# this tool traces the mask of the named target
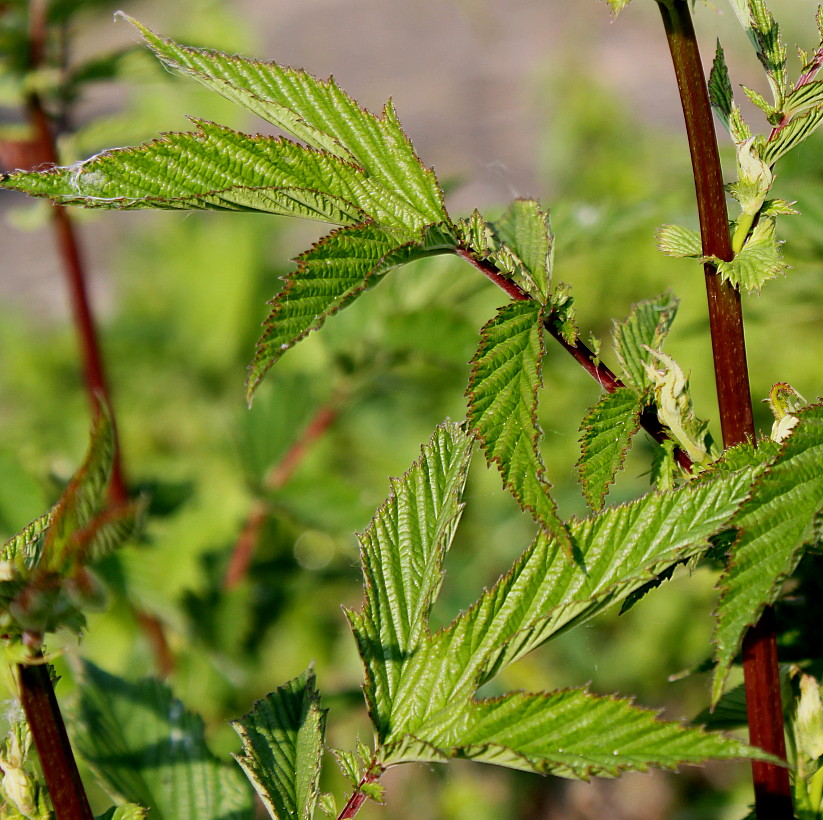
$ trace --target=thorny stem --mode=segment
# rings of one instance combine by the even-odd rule
[[[706,82],[687,0],[672,0],[666,3],[659,2],[681,98],[692,159],[704,255],[730,261],[732,253],[721,168]],[[739,291],[721,280],[713,264],[708,263],[704,266],[716,382],[724,447],[755,439]],[[743,640],[743,656],[750,742],[782,759],[786,756],[777,662],[776,636],[773,611],[770,607]],[[757,820],[792,820],[793,812],[788,770],[770,763],[752,761]]]
[[[313,443],[322,436],[338,417],[338,410],[331,403],[320,408],[307,426],[298,440],[293,443],[279,463],[275,465],[266,477],[264,484],[267,489],[274,490],[282,488],[290,479]],[[223,588],[228,590],[237,586],[245,576],[249,567],[264,524],[269,512],[268,504],[263,500],[258,500],[253,505],[234,547],[223,582]]]
[[[93,816],[83,786],[55,695],[47,663],[38,663],[31,665],[19,665],[20,697],[35,745],[45,781],[57,820],[92,820]]]
[[[584,343],[579,340],[574,344],[569,344],[549,315],[544,324],[546,330],[583,368],[605,391],[612,393],[625,385]],[[457,249],[456,254],[472,265],[503,290],[515,301],[524,301],[532,298],[514,282],[504,277],[494,265],[486,260],[478,260],[466,249]],[[669,438],[652,407],[646,408],[641,415],[640,422],[643,427],[656,442],[661,443]],[[692,461],[682,448],[676,447],[674,452],[678,464],[688,473],[692,467]]]

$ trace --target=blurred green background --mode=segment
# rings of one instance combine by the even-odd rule
[[[459,260],[433,260],[401,270],[283,358],[248,410],[242,383],[266,307],[293,257],[323,233],[321,227],[256,214],[74,213],[82,229],[130,485],[152,495],[152,513],[143,539],[100,568],[111,589],[110,609],[92,616],[83,642],[66,641],[59,694],[71,691],[69,658],[79,652],[112,672],[131,677],[154,673],[155,654],[133,615],[135,606],[162,621],[176,664],[169,682],[189,707],[204,714],[215,749],[227,753],[237,742],[226,722],[313,661],[330,716],[330,744],[347,747],[368,729],[359,692],[361,668],[340,607],[360,605],[356,539],[387,492],[387,477],[402,474],[439,421],[464,415],[463,392],[479,328],[502,302],[502,294]],[[611,320],[625,316],[632,303],[671,288],[683,303],[666,349],[689,371],[698,415],[716,418],[702,274],[696,265],[665,258],[654,248],[653,231],[661,222],[696,224],[689,161],[656,8],[639,0],[614,23],[603,3],[460,0],[403,4],[381,0],[235,3],[181,0],[175,4],[133,2],[125,11],[175,40],[299,64],[322,77],[333,70],[341,86],[374,110],[390,95],[425,163],[436,166],[455,217],[478,207],[490,218],[513,196],[537,196],[551,209],[557,238],[555,277],[572,285],[583,335],[603,339],[603,359],[613,364],[608,339]],[[4,193],[0,201],[3,266],[0,280],[0,534],[10,535],[50,504],[82,456],[90,419],[61,275],[48,233],[47,206]],[[459,763],[441,768],[407,767],[387,774],[387,808],[368,806],[360,816],[449,820],[497,818],[736,818],[745,812],[748,773],[745,763],[578,785]],[[548,689],[589,683],[594,692],[627,694],[673,718],[691,718],[707,704],[707,677],[667,678],[708,658],[715,575],[703,569],[681,575],[622,617],[607,615],[594,627],[573,631],[518,664],[500,682],[507,688]],[[779,168],[778,194],[796,202],[803,216],[782,220],[791,273],[744,302],[752,385],[761,431],[772,423],[761,400],[775,381],[788,381],[810,400],[819,395],[823,254],[823,142],[818,134]],[[74,130],[60,141],[64,162],[185,126],[186,112],[250,131],[264,127],[236,108],[158,67],[146,53],[126,57],[117,80],[93,88],[75,109]],[[529,542],[533,528],[501,488],[499,477],[478,461],[469,478],[466,510],[435,617],[445,621],[499,575]],[[586,513],[574,472],[580,418],[598,396],[597,386],[549,339],[542,398],[543,453],[563,515]],[[755,59],[731,14],[700,8],[696,19],[707,59],[721,34],[734,79],[763,90]],[[90,3],[72,31],[79,55],[136,41],[128,25],[110,20],[114,4]],[[813,46],[813,7],[805,0],[772,3],[788,42]],[[609,498],[620,501],[646,491],[650,445],[641,441]],[[254,545],[252,564],[236,584],[225,581],[242,533]],[[291,446],[306,444],[287,482],[276,477]],[[13,93],[1,84],[4,123],[14,123]],[[317,440],[306,441],[306,427],[319,416],[329,423]],[[344,789],[329,764],[327,789]],[[727,175],[733,174],[733,155],[723,139]]]

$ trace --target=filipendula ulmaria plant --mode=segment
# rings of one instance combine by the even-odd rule
[[[524,654],[618,602],[632,603],[681,563],[698,560],[710,546],[730,551],[724,598],[729,613],[717,630],[728,632],[720,660],[727,667],[745,629],[801,554],[821,502],[813,489],[794,504],[797,466],[819,483],[821,467],[812,452],[823,444],[819,404],[791,413],[795,421],[780,447],[744,445],[720,454],[692,405],[687,376],[662,348],[677,309],[670,294],[638,304],[612,333],[622,376],[616,376],[579,340],[569,288],[552,281],[553,240],[547,212],[534,200],[518,200],[492,223],[476,212],[464,220],[451,219],[435,176],[417,157],[389,102],[380,116],[366,112],[331,80],[323,82],[300,70],[175,44],[132,21],[162,62],[240,104],[299,140],[244,134],[198,119],[195,131],[168,134],[140,147],[107,151],[75,166],[7,176],[5,186],[84,207],[247,210],[317,219],[337,227],[297,259],[297,270],[275,298],[248,375],[248,397],[281,355],[397,267],[425,256],[448,253],[464,258],[511,297],[483,327],[469,382],[467,422],[441,425],[407,474],[392,482],[390,495],[360,539],[366,602],[348,616],[366,672],[364,691],[374,729],[374,744],[334,753],[354,790],[338,817],[352,817],[367,798],[382,799],[379,777],[387,767],[406,762],[468,758],[530,771],[582,778],[738,756],[766,757],[739,741],[658,719],[628,701],[577,690],[481,698],[476,691]],[[326,717],[310,670],[263,699],[236,726],[244,745],[237,758],[274,818],[310,818],[318,804],[336,814],[333,797],[318,794]],[[536,538],[506,574],[445,628],[432,633],[427,619],[442,582],[443,562],[462,511],[461,491],[475,443],[500,471],[504,484],[537,525]],[[582,422],[581,481],[593,514],[584,520],[560,520],[540,453],[541,432],[536,419],[546,332],[574,356],[608,391]],[[654,491],[632,503],[604,509],[605,497],[641,425],[661,445],[653,466]],[[790,511],[794,523],[785,533],[784,560],[755,594],[730,594],[744,567],[735,558],[759,551],[758,535]],[[115,754],[104,730],[86,733],[97,766],[104,778]],[[667,229],[660,244],[679,240],[691,251],[686,231]]]

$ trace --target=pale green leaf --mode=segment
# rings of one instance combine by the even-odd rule
[[[787,50],[780,37],[779,27],[764,0],[746,0],[747,8],[745,19],[739,10],[736,10],[756,50],[759,59],[766,71],[774,99],[774,108],[781,111],[788,82],[787,71]],[[739,5],[741,0],[734,0]]]
[[[632,438],[640,425],[640,415],[645,404],[644,397],[632,389],[623,387],[612,393],[607,393],[588,411],[581,424],[581,456],[577,465],[584,494],[590,507],[596,511],[602,507],[608,488],[624,461]]]
[[[99,815],[95,820],[145,820],[148,816],[149,810],[134,804],[125,804],[121,806],[111,808],[102,815]]]
[[[763,609],[777,599],[783,581],[792,572],[801,556],[801,547],[811,535],[815,517],[823,508],[823,405],[817,404],[797,412],[799,421],[774,463],[764,473],[733,523],[742,532],[732,551],[730,563],[720,582],[723,593],[717,608],[717,621],[714,638],[717,663],[713,685],[713,701],[717,701],[732,662],[746,629],[755,623]]]
[[[616,15],[632,1],[630,0],[606,0],[606,1]]]
[[[776,112],[775,107],[769,104],[761,94],[745,86],[742,86],[743,91],[752,103],[763,111],[767,118],[774,116]]]
[[[790,114],[801,113],[810,109],[823,105],[823,81],[812,81],[804,84],[792,91],[786,99],[785,108],[785,113]]]
[[[765,754],[736,739],[657,719],[654,712],[634,706],[629,700],[610,696],[597,696],[583,690],[569,690],[542,694],[512,693],[493,700],[472,701],[460,719],[433,736],[425,736],[431,744],[451,756],[568,778],[587,779],[593,776],[614,777],[624,771],[646,771],[651,767],[673,769],[682,764],[698,764],[709,759],[768,758]]]
[[[149,808],[151,820],[203,820],[208,817],[223,820],[251,820],[253,814],[252,791],[239,768],[217,761],[206,745],[202,720],[185,709],[164,683],[149,679],[134,683],[113,676],[87,662],[82,668],[76,717],[69,725],[74,731],[74,745],[86,763],[95,773],[108,791],[117,797]]]
[[[557,533],[563,541],[568,541],[564,526],[558,516],[555,504],[549,493],[550,487],[539,451],[539,445],[542,434],[536,419],[537,395],[542,383],[541,368],[544,351],[543,332],[544,308],[533,299],[505,304],[482,330],[479,348],[473,359],[467,394],[469,399],[468,416],[471,425],[480,439],[488,463],[497,462],[504,483],[524,510],[528,510],[545,531]]]
[[[233,210],[249,210],[307,218],[344,225],[357,225],[369,219],[401,232],[414,218],[401,198],[378,187],[362,170],[331,155],[312,150],[281,138],[250,136],[203,120],[196,120],[197,132],[172,133],[137,147],[107,151],[75,166],[52,169],[42,173],[17,173],[9,178],[6,185],[36,196],[46,196],[66,204],[80,204],[87,208],[124,209],[149,208]]]
[[[702,254],[702,243],[699,234],[688,228],[676,225],[664,225],[657,230],[656,237],[657,245],[661,252],[671,257],[681,258],[686,257],[699,258]]]
[[[551,287],[551,277],[553,257],[553,238],[548,213],[541,210],[539,203],[535,200],[520,199],[513,202],[501,218],[494,223],[494,229],[499,237],[514,253],[521,262],[533,286],[530,290],[544,305],[548,301]]]
[[[506,575],[448,627],[435,634],[405,661],[390,720],[381,738],[393,745],[391,755],[401,754],[408,733],[425,742],[429,729],[439,731],[460,717],[462,708],[477,688],[497,675],[501,670],[562,631],[586,621],[625,598],[672,565],[704,552],[710,536],[725,526],[748,493],[754,471],[748,470],[699,485],[690,485],[664,494],[656,493],[568,525],[575,551],[583,567],[568,562],[557,540],[541,532]]]
[[[320,709],[320,698],[315,686],[313,673],[308,670],[256,703],[246,716],[231,723],[243,741],[242,753],[233,755],[248,777],[274,820],[311,820],[319,795],[319,781],[327,710]]]
[[[403,209],[410,211],[408,230],[419,230],[425,225],[448,220],[441,191],[433,171],[424,167],[403,130],[389,101],[380,117],[363,109],[337,86],[333,79],[321,81],[304,71],[276,64],[187,47],[161,38],[134,20],[129,21],[137,27],[159,59],[308,144],[356,165],[385,193],[403,200]]]
[[[761,151],[763,161],[771,165],[814,133],[823,121],[823,104],[803,114],[793,117],[786,125],[779,129],[773,137],[765,143]]]
[[[391,717],[405,664],[428,637],[428,614],[442,583],[441,561],[449,547],[462,509],[460,498],[474,441],[457,425],[449,423],[437,428],[429,443],[422,448],[421,458],[399,479],[392,479],[390,495],[360,539],[366,599],[361,612],[347,612],[366,671],[366,695],[372,719],[379,737],[385,737],[391,731]]]
[[[733,286],[747,292],[759,291],[765,282],[785,272],[787,266],[783,260],[780,241],[775,237],[775,219],[771,217],[762,217],[739,253],[729,262],[717,260],[717,270],[723,279],[730,282]]]
[[[627,383],[639,392],[644,392],[648,382],[644,366],[652,361],[651,350],[660,350],[677,312],[678,301],[669,293],[665,293],[655,299],[643,301],[634,305],[627,319],[622,322],[614,322],[612,332],[615,350]]]
[[[361,225],[334,231],[297,258],[298,268],[272,303],[272,309],[265,323],[263,333],[257,344],[255,357],[249,369],[247,392],[249,399],[265,374],[284,353],[311,332],[319,328],[327,318],[348,305],[363,292],[380,281],[386,273],[416,259],[452,251],[456,241],[447,225],[432,225],[423,230],[414,238],[401,240],[391,231],[370,225]]]

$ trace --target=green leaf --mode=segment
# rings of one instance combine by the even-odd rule
[[[428,636],[427,618],[442,581],[441,567],[443,556],[450,546],[462,508],[460,499],[474,442],[458,425],[447,423],[437,429],[429,443],[422,448],[421,457],[400,479],[392,479],[390,495],[360,539],[366,599],[361,612],[346,611],[366,670],[365,694],[378,737],[386,737],[392,732],[392,716],[404,666]]]
[[[714,110],[725,126],[729,129],[732,116],[733,100],[733,91],[726,64],[724,51],[718,38],[716,45],[716,51],[708,83],[708,87],[710,102]]]
[[[627,384],[639,392],[645,392],[648,383],[645,368],[652,360],[651,350],[660,350],[677,312],[678,302],[671,293],[665,293],[655,299],[643,301],[634,305],[627,319],[619,323],[614,321],[612,332],[615,351],[622,368]]]
[[[322,81],[303,71],[265,62],[187,47],[161,38],[131,18],[127,18],[141,33],[157,56],[167,65],[189,76],[313,147],[359,167],[381,193],[401,198],[409,215],[408,230],[419,230],[425,225],[448,221],[441,191],[433,171],[424,167],[403,130],[389,101],[380,117],[363,109],[337,86],[333,79]]]
[[[134,804],[125,804],[121,806],[111,808],[102,815],[99,815],[95,820],[145,820],[148,816],[149,810]]]
[[[566,546],[567,554],[571,557],[571,546],[549,490],[550,486],[539,451],[539,444],[542,434],[536,419],[538,390],[541,386],[541,362],[545,351],[543,339],[544,308],[533,300],[507,303],[482,329],[480,345],[473,359],[467,394],[469,401],[468,414],[469,422],[479,437],[488,463],[496,462],[506,487],[524,510],[528,510],[543,529],[556,534]]]
[[[55,168],[42,173],[20,172],[9,177],[6,185],[36,196],[46,196],[66,204],[80,204],[87,208],[122,209],[141,208],[243,210],[302,217],[344,225],[357,225],[370,218],[387,227],[402,230],[414,219],[400,197],[376,187],[363,170],[330,155],[314,151],[282,138],[246,135],[206,121],[196,120],[197,132],[172,133],[137,147],[108,151],[70,168]]]
[[[551,286],[551,276],[553,260],[553,236],[550,225],[548,212],[542,211],[538,202],[534,200],[519,199],[512,202],[502,218],[494,223],[494,229],[499,237],[516,256],[527,273],[531,287],[527,289],[544,304],[548,303]]]
[[[413,239],[401,240],[391,231],[371,225],[361,225],[334,231],[297,258],[298,268],[274,300],[249,371],[247,393],[249,400],[266,373],[283,354],[311,332],[318,329],[327,318],[353,302],[358,296],[381,280],[386,273],[416,259],[452,251],[456,242],[447,224],[426,227]]]
[[[804,84],[796,88],[786,98],[784,114],[794,114],[803,112],[823,105],[823,81],[812,81]]]
[[[702,256],[702,242],[699,234],[688,228],[675,225],[663,225],[656,231],[656,239],[659,250],[667,256],[679,258],[687,257],[698,258]]]
[[[388,762],[421,758],[421,744],[437,745],[437,738],[455,721],[459,722],[475,691],[512,663],[561,632],[582,623],[625,598],[674,564],[704,552],[709,536],[723,527],[746,497],[754,473],[750,470],[702,485],[689,486],[664,494],[652,493],[639,500],[569,524],[576,555],[580,556],[584,571],[567,560],[557,540],[541,532],[506,575],[447,627],[421,642],[414,652],[403,655],[383,644],[400,666],[399,682],[388,719],[381,724],[380,736]]]
[[[786,125],[779,129],[773,137],[767,141],[761,150],[761,157],[767,164],[772,165],[779,159],[804,141],[815,132],[823,120],[823,105],[791,119]]]
[[[765,282],[785,272],[788,266],[784,263],[780,247],[782,243],[775,236],[775,217],[762,217],[757,224],[739,253],[729,262],[717,260],[717,269],[722,278],[737,288],[750,292],[759,291]]]
[[[758,58],[765,69],[772,92],[776,110],[782,110],[788,81],[787,72],[787,50],[780,38],[779,27],[763,0],[731,0],[734,10],[755,48]]]
[[[613,507],[580,521],[572,520],[568,525],[576,553],[580,555],[585,573],[565,560],[555,539],[540,534],[507,573],[443,633],[457,662],[465,665],[464,674],[479,672],[478,684],[485,682],[511,663],[571,625],[584,622],[609,606],[619,602],[671,564],[700,553],[707,548],[709,536],[722,529],[746,497],[753,474],[749,469],[700,486],[688,486],[665,493],[653,492],[629,504]]]
[[[450,726],[439,736],[426,739],[439,749],[447,750],[448,755],[524,770],[570,778],[587,779],[593,776],[614,777],[626,770],[645,771],[652,767],[672,769],[683,763],[697,764],[708,759],[769,758],[766,754],[736,739],[657,719],[655,713],[635,706],[628,700],[611,696],[599,697],[581,689],[542,694],[512,693],[497,699],[473,702],[464,717]]]
[[[719,698],[729,669],[746,629],[756,623],[761,611],[777,599],[783,581],[794,569],[801,556],[801,547],[811,534],[815,517],[823,508],[823,405],[817,404],[797,412],[799,421],[776,460],[764,473],[733,523],[742,532],[732,551],[730,563],[720,582],[723,592],[717,610],[717,621],[714,638],[717,664],[713,684],[713,702]]]
[[[594,510],[599,510],[603,505],[609,485],[613,483],[616,473],[622,466],[632,438],[640,425],[640,415],[645,404],[644,397],[630,388],[623,387],[610,394],[606,394],[588,411],[581,424],[581,455],[577,465],[584,494],[589,505]]]
[[[232,724],[243,741],[243,752],[235,756],[274,820],[311,820],[319,795],[319,780],[327,711],[320,708],[320,699],[315,687],[313,673],[308,670],[255,704],[251,712]]]
[[[85,661],[82,667],[76,718],[71,723],[75,747],[109,792],[124,800],[148,807],[153,820],[202,820],[207,817],[225,820],[252,820],[252,792],[239,769],[222,763],[213,756],[206,745],[202,720],[188,712],[163,682],[147,679],[136,683],[126,682]]]

